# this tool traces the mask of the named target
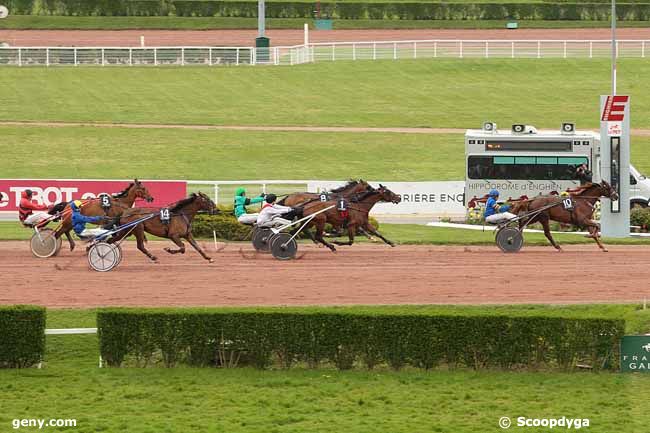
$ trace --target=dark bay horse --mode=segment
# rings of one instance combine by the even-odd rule
[[[345,242],[334,241],[335,245],[352,245],[357,229],[370,234],[377,236],[390,246],[396,246],[393,242],[387,239],[377,231],[377,229],[369,223],[369,212],[376,203],[381,201],[385,202],[400,203],[401,197],[382,185],[377,189],[373,188],[354,199],[349,201],[347,205],[347,216],[338,211],[336,207],[316,215],[306,228],[316,226],[316,233],[315,240],[326,246],[332,251],[337,251],[333,244],[324,240],[323,236],[325,224],[329,223],[333,226],[335,230],[347,229],[349,241]],[[302,209],[302,216],[308,216],[332,205],[337,205],[338,200],[332,200],[324,202],[316,201],[306,204]],[[307,234],[311,235],[307,229]]]
[[[144,246],[145,232],[160,237],[172,240],[180,248],[175,250],[165,247],[165,251],[171,254],[185,254],[185,246],[181,239],[187,240],[202,257],[212,263],[213,261],[198,245],[192,235],[192,222],[197,213],[202,210],[212,213],[216,212],[216,204],[204,193],[193,193],[187,198],[179,201],[169,206],[169,220],[166,224],[161,220],[160,208],[135,208],[124,211],[119,220],[119,225],[123,225],[153,213],[155,217],[145,221],[135,227],[133,233],[136,237],[138,249],[152,260],[157,261],[156,257],[149,252]],[[130,233],[119,233],[110,240],[111,243],[118,241]]]
[[[331,199],[335,199],[341,197],[349,198],[356,194],[363,193],[373,188],[365,181],[360,179],[358,180],[351,180],[341,187],[333,189],[326,193]],[[300,206],[312,201],[320,200],[321,193],[315,193],[304,192],[300,193],[293,193],[278,202],[278,204],[291,207]]]
[[[618,200],[618,194],[605,180],[600,183],[595,183],[585,186],[575,193],[571,193],[565,197],[554,195],[537,197],[521,202],[513,207],[512,211],[515,215],[524,212],[534,212],[545,207],[552,206],[527,219],[519,220],[519,227],[538,222],[543,226],[544,234],[550,242],[558,251],[562,250],[550,233],[549,220],[576,226],[580,228],[586,228],[589,232],[589,236],[594,238],[597,244],[603,251],[607,251],[600,239],[599,232],[600,226],[593,218],[595,204],[602,197]],[[573,210],[567,210],[563,204],[563,200],[571,199]]]
[[[120,216],[126,210],[132,207],[137,198],[145,199],[148,203],[154,200],[140,180],[136,179],[131,183],[122,191],[109,196],[110,205],[107,209],[102,206],[102,199],[100,198],[85,200],[80,210],[83,215],[88,216],[105,216],[114,218]],[[55,233],[56,238],[60,238],[64,233],[70,244],[70,251],[74,251],[75,243],[70,233],[72,229],[72,213],[68,211],[65,215],[61,224]],[[54,206],[48,213],[53,215],[59,212],[62,212],[69,208],[69,203],[63,202]]]

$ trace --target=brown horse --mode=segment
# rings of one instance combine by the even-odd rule
[[[600,227],[598,223],[593,220],[593,216],[595,204],[602,197],[618,200],[618,193],[605,181],[588,185],[575,193],[571,193],[566,197],[554,195],[537,197],[520,203],[512,209],[513,213],[518,214],[522,212],[534,212],[543,208],[548,207],[527,219],[523,219],[519,221],[520,228],[539,221],[543,227],[545,236],[558,251],[562,250],[550,233],[549,220],[567,224],[571,224],[580,228],[586,228],[589,232],[589,236],[593,237],[599,247],[606,252],[607,250],[600,241],[599,231]],[[568,210],[562,202],[571,199],[572,209]]]
[[[165,251],[171,254],[185,254],[185,246],[181,239],[187,240],[202,257],[212,263],[212,259],[204,253],[192,236],[192,222],[197,213],[202,210],[212,213],[216,212],[216,205],[205,193],[193,193],[187,198],[179,201],[169,206],[169,220],[166,224],[161,218],[161,208],[135,208],[124,211],[119,221],[119,226],[132,222],[149,214],[156,214],[156,216],[137,225],[132,231],[137,240],[137,248],[152,260],[157,261],[156,257],[149,252],[144,246],[145,232],[160,237],[172,240],[180,248],[176,250],[165,247]],[[129,231],[119,233],[111,239],[110,243],[118,241],[129,234]]]
[[[376,203],[382,201],[398,204],[401,200],[400,196],[391,191],[381,184],[379,189],[372,189],[347,203],[347,216],[335,207],[316,215],[306,228],[316,226],[315,240],[327,247],[332,251],[336,251],[334,245],[324,240],[323,235],[326,222],[330,223],[336,230],[347,229],[349,242],[332,242],[337,245],[353,245],[356,229],[377,236],[390,246],[396,245],[379,233],[376,228],[369,223],[369,212]],[[330,206],[337,205],[338,199],[324,202],[316,201],[306,204],[302,209],[302,216],[308,216]],[[308,229],[307,231],[310,237],[314,239]]]
[[[109,207],[102,207],[102,198],[97,198],[85,200],[80,210],[83,215],[88,216],[105,216],[114,218],[120,216],[126,210],[132,207],[137,198],[141,198],[149,202],[153,201],[153,198],[139,180],[137,178],[122,191],[109,196]],[[68,211],[64,215],[61,224],[54,233],[58,240],[64,233],[70,244],[70,251],[74,251],[75,243],[70,233],[72,229],[72,213]],[[64,212],[70,205],[66,202],[62,202],[54,206],[48,213],[53,215],[59,212]]]
[[[368,191],[373,188],[365,181],[361,179],[359,180],[351,180],[341,187],[331,190],[325,194],[331,199],[335,199],[340,197],[351,198],[353,195],[362,193]],[[293,193],[278,202],[278,204],[291,207],[300,206],[312,201],[320,200],[321,193],[315,193],[304,192],[300,193]]]

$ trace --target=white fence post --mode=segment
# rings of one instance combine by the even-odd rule
[[[275,65],[279,65],[280,63],[280,52],[278,47],[276,47],[274,49],[274,53],[275,57],[274,59]]]
[[[353,43],[352,46],[352,56],[354,61],[356,61],[356,43]]]
[[[373,42],[373,60],[376,60],[376,42]]]
[[[641,57],[644,58],[645,58],[645,40],[643,41],[642,42]]]
[[[181,65],[184,66],[185,64],[185,47],[181,48]]]
[[[564,41],[563,48],[563,58],[567,59],[567,41]]]
[[[397,58],[397,44],[395,41],[393,44],[393,59],[396,60]]]
[[[488,41],[485,41],[485,57],[488,58],[489,58],[489,48]]]
[[[18,48],[18,66],[22,66],[22,52],[21,48]]]
[[[541,58],[541,41],[538,41],[537,44],[537,58]]]
[[[103,47],[101,50],[101,65],[104,66],[105,66],[105,51]]]
[[[129,65],[131,66],[133,65],[132,54],[132,48],[129,48]]]
[[[434,58],[437,58],[437,42],[438,41],[434,42]]]
[[[463,42],[461,39],[459,47],[459,58],[463,58]]]
[[[219,188],[218,184],[215,183],[214,186],[214,201],[215,205],[218,205]]]
[[[154,59],[154,66],[157,66],[158,65],[157,56],[157,48],[155,48],[153,49]]]
[[[332,47],[332,61],[335,61],[335,45],[333,42]]]
[[[413,45],[413,58],[416,59],[417,59],[417,42],[414,42]]]
[[[74,60],[74,65],[77,66],[78,66],[77,55],[77,48],[74,48],[73,52]]]
[[[515,43],[514,40],[511,44],[511,58],[515,59]]]
[[[46,66],[48,66],[49,68],[50,62],[50,57],[49,52],[50,54],[50,49],[48,48],[46,48]]]
[[[212,66],[213,64],[212,52],[212,48],[209,48],[209,66]],[[239,49],[237,49],[236,54],[236,64],[238,64],[239,53]]]
[[[589,58],[593,58],[593,41],[590,41],[589,46]]]

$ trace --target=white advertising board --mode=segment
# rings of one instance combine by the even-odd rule
[[[371,213],[377,215],[408,215],[412,214],[423,215],[429,215],[437,217],[457,217],[465,215],[464,200],[464,181],[433,182],[390,182],[368,181],[377,188],[380,183],[401,196],[402,202],[396,205],[391,203],[377,203]],[[344,182],[328,181],[310,181],[307,188],[311,192],[318,192],[338,187],[344,184]]]

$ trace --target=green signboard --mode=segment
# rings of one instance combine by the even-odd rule
[[[641,336],[626,336],[622,337],[621,342],[620,360],[621,372],[650,372],[650,335],[645,335]]]

